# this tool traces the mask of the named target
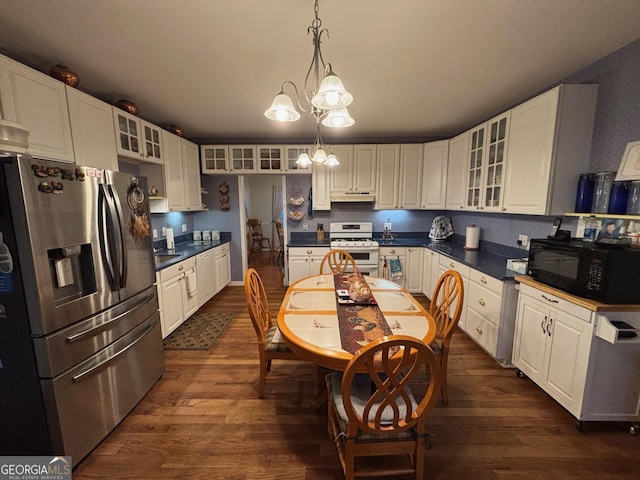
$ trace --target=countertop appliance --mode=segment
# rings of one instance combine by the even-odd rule
[[[330,225],[329,236],[331,249],[341,249],[347,251],[354,259],[357,267],[360,272],[367,275],[378,276],[378,259],[379,243],[372,238],[373,234],[373,226],[372,222],[332,222]]]
[[[146,179],[128,174],[19,156],[0,158],[0,315],[0,408],[0,451],[4,455],[71,455],[74,467],[129,413],[164,372],[164,356],[160,328],[152,246],[149,234],[149,214]]]
[[[606,303],[619,304],[640,304],[640,249],[624,248],[613,248],[589,244],[579,239],[564,240],[546,239],[532,239],[530,244],[527,273],[536,280],[572,294]]]

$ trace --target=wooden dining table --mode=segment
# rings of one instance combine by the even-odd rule
[[[357,350],[379,337],[391,335],[407,335],[420,339],[429,345],[435,339],[436,326],[432,317],[409,292],[394,282],[376,277],[362,276],[371,293],[371,300],[363,303],[339,303],[336,289],[347,289],[354,280],[352,275],[324,274],[304,278],[289,286],[278,313],[277,322],[282,339],[290,348],[302,358],[327,369],[343,371]]]

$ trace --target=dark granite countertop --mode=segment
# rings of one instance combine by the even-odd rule
[[[165,248],[155,249],[154,254],[157,255],[174,255],[176,256],[155,265],[155,270],[158,271],[185,260],[198,254],[226,243],[230,243],[230,238],[223,238],[219,241],[215,241],[207,244],[197,244],[192,241],[177,243],[174,250],[169,250]]]
[[[518,259],[527,257],[528,252],[521,249],[484,241],[480,241],[480,249],[475,251],[464,249],[464,236],[456,234],[449,239],[441,241],[435,241],[428,238],[428,232],[402,232],[395,235],[392,240],[381,238],[381,233],[374,233],[374,237],[379,243],[380,247],[426,247],[500,280],[512,280],[519,273],[506,268],[508,258]],[[330,246],[330,242],[326,233],[323,242],[317,240],[315,232],[292,234],[292,239],[287,246],[292,247]]]

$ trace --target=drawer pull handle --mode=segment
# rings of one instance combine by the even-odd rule
[[[544,334],[546,334],[547,333],[546,328],[546,326],[548,318],[547,316],[544,316],[544,318],[541,323],[541,328]]]
[[[184,266],[182,265],[179,266],[179,271],[182,271],[184,268]]]
[[[484,284],[488,283],[487,282],[487,281],[486,277],[482,276],[484,277],[481,277],[481,282]]]
[[[476,328],[475,328],[478,333],[481,334],[483,333],[483,331],[481,327],[480,326],[476,326]]]
[[[452,268],[456,267],[455,266],[455,265],[452,261],[450,264],[451,269]]]
[[[552,303],[558,303],[560,302],[556,299],[552,299],[548,297],[543,294],[541,294],[542,298],[543,298],[548,301]]]
[[[306,251],[307,254],[312,254],[313,252],[313,251],[309,249],[309,250]]]
[[[485,306],[485,302],[484,299],[480,298],[478,301],[478,302],[481,306]]]
[[[390,249],[389,252],[390,254],[394,254],[396,253],[395,249]]]

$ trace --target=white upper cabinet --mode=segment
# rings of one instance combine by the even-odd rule
[[[331,210],[331,206],[329,181],[330,173],[327,169],[335,167],[328,167],[324,165],[320,165],[314,164],[312,172],[312,206],[313,210]]]
[[[226,145],[204,145],[200,146],[202,174],[208,174],[225,173],[229,171],[229,147]]]
[[[262,145],[257,146],[258,162],[258,173],[283,173],[285,168],[284,161],[284,147],[275,145]]]
[[[198,150],[197,145],[172,133],[162,130],[162,142],[165,159],[164,164],[164,177],[165,197],[151,200],[151,213],[158,213],[176,211],[195,211],[202,210],[201,189]]]
[[[332,151],[339,160],[340,165],[331,168],[330,177],[330,193],[375,193],[376,185],[376,145],[336,145],[332,147]]]
[[[423,144],[402,144],[400,152],[401,157],[400,166],[400,180],[398,196],[399,198],[399,207],[403,209],[420,209],[421,203],[423,164],[424,148]]]
[[[381,144],[377,146],[377,182],[374,209],[394,209],[398,208],[398,197],[400,166],[400,144]]]
[[[463,208],[464,204],[463,197],[466,192],[465,185],[465,172],[466,160],[469,148],[469,138],[470,132],[467,131],[449,140],[449,152],[447,170],[446,193],[446,201],[445,206],[447,210],[459,210]]]
[[[505,170],[510,111],[508,111],[481,125],[470,130],[470,141],[467,158],[464,208],[468,210],[501,211],[504,191],[504,170]]]
[[[422,182],[421,209],[445,209],[446,205],[446,193],[447,171],[449,151],[449,140],[424,143],[424,156]]]
[[[142,157],[145,162],[161,164],[163,163],[162,141],[161,138],[162,137],[161,128],[153,124],[141,119],[140,121],[142,137]]]
[[[67,85],[66,91],[76,164],[111,170],[118,170],[118,164],[115,135],[113,127],[113,121],[112,106],[92,96]]]
[[[256,146],[252,145],[229,145],[230,165],[230,172],[237,173],[257,173]]]
[[[75,162],[65,86],[65,84],[47,75],[6,57],[0,55],[0,104],[2,108],[2,118],[21,124],[29,131],[28,140],[29,144],[28,153],[34,157],[55,160],[71,163]]]
[[[597,93],[597,85],[561,85],[512,109],[509,137],[509,161],[506,171],[504,206],[503,211],[510,213],[556,215],[572,211],[575,199],[575,187],[579,174],[588,170]]]
[[[185,185],[184,183],[186,208],[187,211],[197,211],[203,209],[202,202],[201,185],[198,150],[198,145],[181,138],[181,153],[185,177]]]
[[[139,161],[143,159],[141,143],[141,126],[139,118],[114,106],[112,107],[114,122],[114,126],[116,137],[116,148],[119,155]]]
[[[285,167],[286,173],[293,173],[312,174],[312,165],[300,165],[296,163],[300,155],[303,153],[310,155],[310,149],[308,146],[292,145],[284,146],[285,156]]]

